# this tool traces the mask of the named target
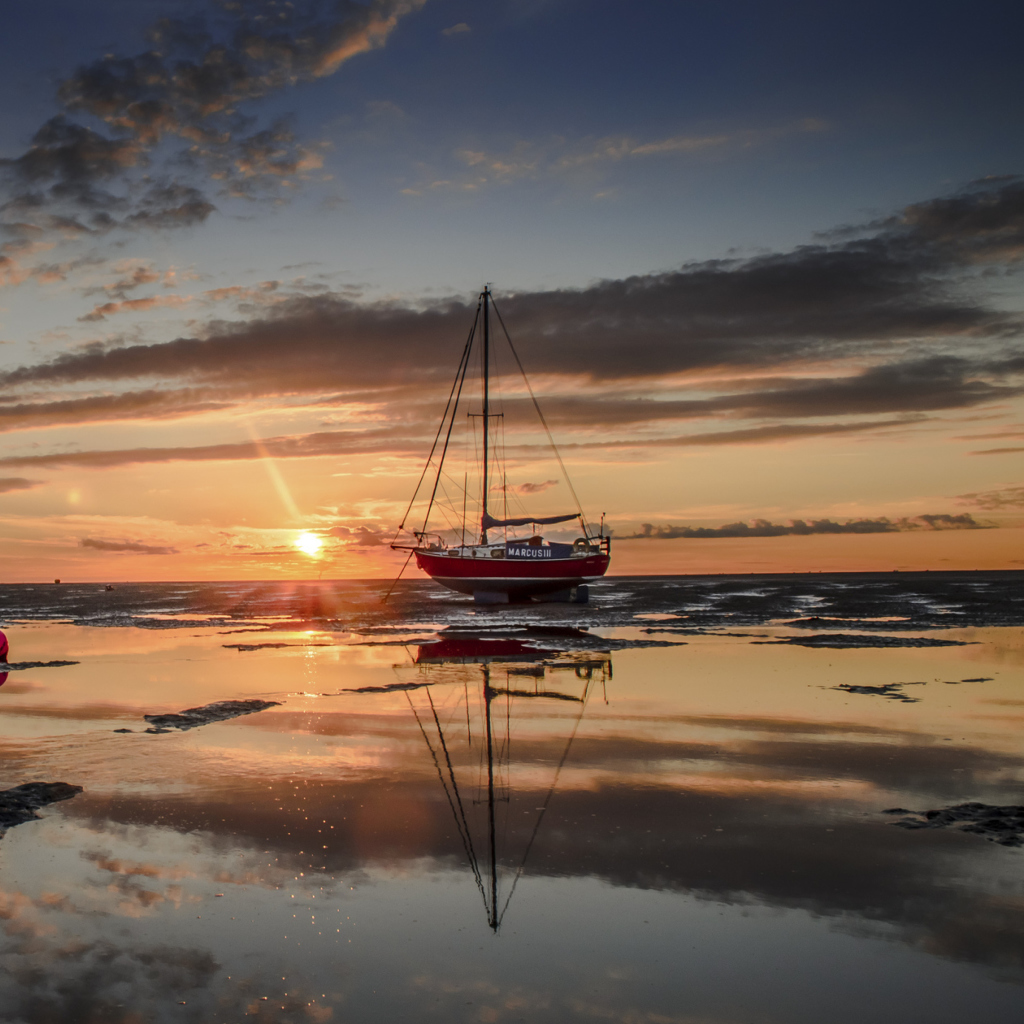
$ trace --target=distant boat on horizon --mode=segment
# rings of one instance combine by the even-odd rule
[[[504,447],[494,435],[504,414],[491,411],[491,310],[494,303],[488,286],[480,293],[475,316],[431,451],[392,548],[410,551],[420,569],[437,582],[454,591],[472,595],[478,603],[505,603],[535,599],[586,602],[587,583],[605,575],[610,563],[610,537],[604,534],[603,517],[596,533],[588,523],[507,330],[496,307],[494,311],[576,506],[576,512],[554,515],[508,514],[509,491],[504,464]],[[469,471],[460,480],[444,472],[457,413],[478,335],[480,339],[482,374],[482,411],[467,416],[480,419],[479,459],[475,475],[479,480],[479,495],[470,514]],[[437,468],[421,529],[411,529],[412,543],[404,543],[399,540],[435,456]],[[570,543],[545,540],[537,527],[579,521],[581,534]],[[430,514],[436,507],[442,509],[447,527],[430,531]],[[501,517],[492,514],[496,496],[502,505]],[[519,536],[519,530],[530,527],[528,536]]]

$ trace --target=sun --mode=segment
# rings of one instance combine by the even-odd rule
[[[308,532],[305,532],[300,534],[294,542],[295,546],[304,553],[309,556],[314,557],[319,553],[323,545],[322,539],[316,535]]]

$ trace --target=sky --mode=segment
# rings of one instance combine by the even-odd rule
[[[613,573],[1024,568],[1024,311],[1020,273],[1024,244],[1024,64],[1018,54],[1024,15],[1014,3],[622,0],[251,0],[41,0],[6,7],[0,54],[0,581],[388,577],[402,561],[388,546],[417,484],[484,284],[489,283],[587,513],[614,531]],[[507,457],[503,497],[541,516],[573,509],[564,470],[552,461],[507,352],[494,367]],[[472,462],[472,439],[462,439],[457,457]]]

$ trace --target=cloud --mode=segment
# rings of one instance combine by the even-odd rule
[[[192,300],[192,296],[164,295],[157,295],[144,298],[108,302],[95,306],[91,312],[78,318],[79,322],[96,322],[104,320],[108,316],[126,312],[138,312],[163,307],[178,307],[189,304]]]
[[[133,553],[151,555],[179,554],[178,549],[173,547],[152,545],[134,541],[117,541],[87,537],[80,540],[80,547],[89,548],[106,552]]]
[[[350,527],[338,525],[322,531],[323,536],[336,538],[346,543],[361,547],[373,547],[385,545],[386,541],[383,534],[380,530],[364,526]]]
[[[134,211],[122,221],[122,226],[142,227],[156,230],[161,229],[192,226],[203,222],[215,209],[200,190],[192,186],[174,182],[151,185],[137,202]]]
[[[551,487],[555,486],[560,482],[556,479],[539,482],[527,482],[508,488],[519,494],[534,494],[541,493]]]
[[[960,502],[971,505],[986,511],[993,511],[1003,509],[1015,509],[1024,508],[1024,484],[991,491],[970,493],[957,496]]]
[[[0,458],[0,466],[30,466],[108,468],[134,464],[162,463],[176,461],[227,461],[272,458],[312,458],[342,454],[405,451],[419,455],[423,446],[419,438],[398,438],[394,431],[387,429],[378,431],[324,432],[302,435],[280,436],[258,441],[192,446],[56,452],[48,454]]]
[[[470,177],[456,175],[418,188],[403,190],[411,194],[421,194],[423,188],[448,187],[462,189],[476,189],[494,182],[506,182],[518,179],[560,176],[627,160],[678,154],[695,154],[750,149],[796,134],[827,131],[828,123],[816,118],[806,118],[778,127],[699,135],[678,135],[644,141],[628,134],[585,139],[570,143],[561,137],[546,144],[522,140],[504,154],[466,148],[455,151],[456,158],[474,172]]]
[[[978,266],[1015,260],[1024,190],[1019,179],[975,184],[947,198],[908,207],[895,217],[841,232],[839,240],[798,247],[789,252],[687,264],[675,270],[595,283],[585,288],[499,294],[497,305],[532,376],[544,377],[545,409],[552,424],[616,435],[573,439],[581,447],[665,446],[763,443],[903,428],[928,421],[927,413],[991,406],[1018,398],[1024,388],[1022,316],[988,301]],[[226,408],[258,397],[287,396],[311,405],[359,406],[375,421],[404,424],[395,442],[416,444],[434,414],[435,392],[447,386],[476,303],[457,297],[426,301],[363,301],[344,292],[288,293],[273,281],[253,288],[211,289],[202,300],[249,299],[236,318],[210,320],[192,335],[157,343],[97,343],[0,374],[0,389],[13,397],[38,388],[130,388],[136,381],[161,382],[157,391],[124,391],[124,411],[137,403],[139,416],[172,414],[179,394],[183,409]],[[65,405],[54,401],[0,403],[0,424],[39,420],[119,416],[112,394],[78,398]],[[105,291],[111,298],[85,315],[91,319],[188,301],[178,296],[124,298],[156,272],[148,265],[127,268]],[[693,420],[717,421],[718,428],[666,436],[668,424]],[[384,444],[385,433],[331,441],[337,448]],[[514,395],[504,403],[510,415],[529,412],[529,402]],[[305,445],[288,443],[284,452],[306,456]]]
[[[898,220],[863,238],[800,247],[787,253],[688,264],[673,271],[599,282],[586,288],[499,295],[499,307],[531,372],[572,373],[598,382],[717,370],[762,370],[817,361],[870,360],[868,367],[846,379],[789,384],[778,394],[762,396],[773,416],[781,405],[817,403],[821,409],[887,407],[941,408],[999,399],[1017,393],[1001,381],[1024,371],[1020,315],[996,309],[961,287],[982,250],[988,259],[1013,251],[1007,241],[1016,231],[1018,185],[1004,185],[974,194],[973,203],[985,208],[985,229],[955,237]],[[1,380],[9,385],[33,381],[125,380],[154,373],[211,380],[244,377],[280,381],[280,388],[348,387],[439,379],[452,364],[475,305],[456,298],[421,304],[358,303],[339,294],[295,295],[254,321],[211,323],[202,337],[67,354],[53,361],[12,370]],[[941,351],[956,342],[957,355]],[[939,350],[921,355],[929,344]]]
[[[137,166],[144,158],[143,146],[137,139],[125,138],[110,139],[86,127],[71,122],[63,115],[58,115],[45,122],[32,137],[30,148],[17,158],[0,160],[0,166],[30,187],[38,183],[53,181],[68,195],[74,195],[83,206],[105,205],[105,200],[97,198],[100,194],[92,191],[92,183],[118,177],[127,169]]]
[[[230,401],[219,400],[207,389],[186,389],[170,390],[155,389],[59,400],[7,404],[0,401],[0,431],[11,431],[43,426],[131,420],[146,418],[162,419],[212,411],[229,407]]]
[[[251,301],[263,303],[267,302],[272,293],[276,292],[280,285],[280,281],[272,280],[260,282],[256,287],[230,286],[203,291],[203,298],[208,301],[215,302],[226,300]],[[281,301],[279,297],[272,301]]]
[[[472,30],[470,26],[465,22],[460,22],[442,30],[441,34],[445,36],[451,36],[461,34],[470,33]]]
[[[905,230],[917,240],[956,251],[962,256],[971,256],[985,260],[1000,259],[1016,261],[1024,257],[1024,180],[1016,176],[983,179],[953,195],[941,197],[910,205],[898,216],[884,223],[887,227]]]
[[[643,446],[653,448],[737,444],[758,444],[818,437],[860,433],[877,430],[907,428],[923,421],[919,419],[897,418],[884,420],[862,421],[847,423],[795,424],[780,423],[748,428],[663,437],[637,437],[633,439],[582,443],[573,447],[595,447],[622,448]]]
[[[0,494],[23,490],[29,490],[43,485],[44,481],[33,480],[20,477],[8,477],[6,478],[0,478]]]
[[[247,109],[276,92],[333,74],[346,60],[384,45],[401,18],[421,7],[425,0],[373,0],[366,4],[311,0],[300,5],[280,4],[267,0],[220,4],[209,18],[161,19],[150,30],[149,48],[133,57],[108,54],[79,68],[58,87],[59,112],[34,133],[27,151],[0,161],[8,195],[4,209],[74,211],[87,217],[81,230],[104,231],[116,226],[164,229],[202,223],[215,207],[197,185],[198,178],[213,180],[229,195],[255,195],[253,187],[320,167],[319,153],[300,144],[282,122],[252,131],[254,118]],[[106,134],[78,121],[105,124]]]
[[[787,524],[776,524],[764,519],[754,519],[751,524],[739,522],[716,527],[658,526],[648,523],[642,524],[639,532],[620,539],[698,539],[793,536],[852,534],[871,534],[905,532],[920,530],[971,530],[992,528],[992,524],[980,523],[967,513],[957,515],[943,514],[924,514],[910,518],[891,519],[887,517],[854,519],[841,523],[828,519],[806,521],[797,519]]]
[[[0,458],[0,466],[15,468],[42,467],[76,467],[100,469],[129,465],[187,461],[193,462],[249,460],[267,458],[317,458],[340,455],[379,454],[422,456],[424,449],[424,437],[400,424],[375,429],[332,431],[280,436],[249,442],[220,443],[211,445],[99,450],[76,450]],[[892,420],[866,424],[780,425],[751,429],[646,439],[598,441],[566,444],[563,448],[576,450],[676,447],[757,443],[862,432],[866,430],[908,426],[908,420]],[[546,444],[524,445],[506,448],[510,457],[530,457],[550,450]],[[171,404],[161,412],[159,398],[154,396],[154,408],[148,415],[174,416],[186,411]],[[112,405],[107,412],[106,419],[127,418]],[[196,409],[214,408],[218,406],[197,403]]]
[[[26,266],[23,261],[25,255],[50,248],[53,243],[38,243],[31,246],[20,244],[5,243],[0,246],[0,287],[15,286],[29,280],[34,280],[40,283],[52,283],[65,280],[70,272],[80,267],[102,262],[100,258],[91,253],[77,258],[58,262],[45,262],[30,266]]]
[[[974,451],[970,452],[971,455],[991,455],[1012,454],[1024,452],[1024,447],[1005,447]]]
[[[698,399],[635,397],[612,392],[588,395],[554,394],[545,400],[545,416],[550,422],[575,425],[652,423],[714,417],[765,419],[906,413],[962,408],[1014,398],[1024,392],[1024,385],[1003,383],[1001,369],[990,361],[975,361],[953,356],[932,356],[874,366],[840,376],[723,381],[721,386],[732,387],[734,393]],[[505,401],[505,410],[528,408],[528,401]]]
[[[110,283],[86,289],[84,294],[104,294],[113,299],[126,299],[129,292],[143,285],[154,283],[161,279],[161,274],[148,262],[124,261],[113,268],[122,275]]]
[[[316,458],[339,455],[370,454],[401,454],[419,456],[425,451],[423,434],[404,432],[400,425],[366,430],[334,431],[278,436],[252,442],[234,442],[207,445],[97,450],[74,450],[0,458],[0,465],[12,468],[55,467],[111,468],[116,466],[184,461],[232,461],[265,458]],[[47,419],[40,413],[12,417],[7,429],[23,429],[35,426],[96,420],[129,420],[135,418],[164,418],[223,408],[222,404],[196,399],[194,405],[176,404],[176,396],[170,395],[165,402],[158,391],[148,403],[143,397],[146,393],[133,393],[121,407],[115,400],[100,398],[54,403]],[[784,425],[756,429],[645,439],[569,443],[562,448],[586,449],[616,449],[642,447],[677,447],[739,443],[765,443],[777,440],[860,432],[866,429],[908,425],[903,420],[864,425],[823,425],[819,427]],[[507,450],[511,457],[528,457],[549,449],[544,445],[521,445]],[[89,403],[96,403],[101,413],[89,414]],[[132,412],[135,403],[139,411]]]

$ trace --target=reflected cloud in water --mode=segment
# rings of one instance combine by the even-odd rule
[[[7,786],[58,773],[86,790],[0,840],[2,1003],[16,1021],[408,1020],[671,1020],[795,1022],[928,1019],[954,1024],[979,1003],[1010,1019],[1024,979],[1024,893],[1020,853],[956,831],[901,831],[881,811],[894,805],[923,809],[970,800],[1015,804],[1024,772],[1018,732],[1020,665],[999,653],[1020,648],[1019,629],[972,627],[970,648],[835,652],[755,645],[764,634],[688,636],[686,647],[628,647],[671,635],[496,618],[433,632],[417,622],[379,634],[388,644],[365,646],[365,631],[322,647],[224,651],[219,629],[191,627],[175,645],[155,634],[149,659],[131,658],[165,683],[133,688],[111,630],[108,651],[2,694]],[[183,734],[117,736],[113,728],[153,710],[254,697],[284,704]],[[907,705],[835,690],[857,679],[874,686],[919,679],[920,703]],[[40,631],[73,656],[77,626],[52,626]],[[956,688],[943,680],[985,678]]]

